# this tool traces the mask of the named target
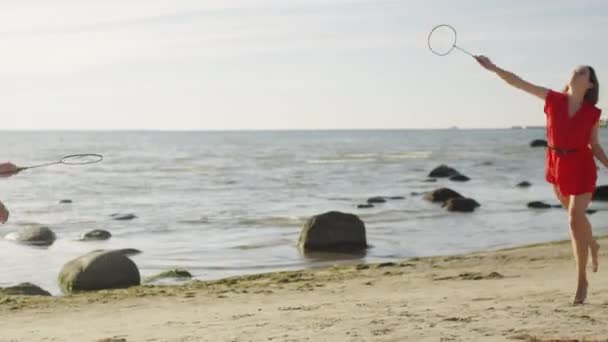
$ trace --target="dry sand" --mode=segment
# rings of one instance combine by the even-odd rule
[[[592,341],[608,341],[608,261],[601,252],[599,273],[590,275],[590,289],[587,305],[571,306],[575,288],[575,266],[568,241],[512,249],[463,255],[409,260],[397,263],[339,266],[315,270],[274,273],[233,278],[210,282],[195,281],[181,286],[145,286],[128,289],[52,298],[0,297],[0,341],[311,341]],[[603,250],[608,251],[608,239],[602,237]]]

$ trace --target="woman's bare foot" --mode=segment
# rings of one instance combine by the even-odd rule
[[[592,240],[592,241],[590,245],[591,257],[592,269],[593,273],[598,271],[599,263],[599,250],[600,246],[598,242],[596,240]]]
[[[580,284],[578,287],[573,301],[573,305],[580,305],[584,304],[585,301],[587,296],[588,284],[586,281],[582,286]]]

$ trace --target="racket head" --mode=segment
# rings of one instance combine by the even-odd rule
[[[80,165],[96,163],[103,160],[103,156],[98,154],[74,154],[63,157],[60,161],[61,164],[74,165]]]
[[[430,51],[439,56],[444,56],[448,54],[453,51],[456,45],[457,37],[457,33],[455,29],[451,26],[446,24],[442,24],[434,27],[430,32],[427,38],[428,48],[429,46]]]

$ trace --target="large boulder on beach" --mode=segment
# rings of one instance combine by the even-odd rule
[[[451,198],[444,202],[442,206],[448,210],[454,212],[472,212],[481,205],[473,199],[469,198]]]
[[[532,141],[531,140],[530,145],[532,147],[547,147],[548,144],[546,140],[540,139],[536,139]]]
[[[311,217],[305,224],[301,232],[298,244],[301,249],[306,250],[340,251],[349,250],[358,250],[367,248],[366,232],[364,223],[359,217],[353,214],[332,211]]]
[[[593,195],[593,200],[596,201],[608,201],[608,185],[600,185],[602,186],[597,186]]]
[[[15,295],[20,296],[52,296],[49,292],[33,284],[29,283],[20,283],[20,284],[13,286],[2,288],[0,288],[0,295],[15,296]]]
[[[450,199],[455,198],[463,198],[463,196],[457,192],[448,188],[440,188],[435,190],[425,193],[424,198],[432,202],[444,202]]]
[[[49,227],[43,226],[30,226],[21,228],[16,232],[10,233],[5,236],[5,239],[15,241],[19,243],[38,246],[49,246],[53,244],[56,238],[55,234]]]
[[[72,260],[65,264],[59,273],[58,280],[61,290],[66,294],[75,292],[107,289],[124,288],[135,286],[140,284],[140,273],[135,263],[130,259],[120,250],[96,250]]]
[[[456,170],[446,165],[442,164],[431,171],[428,176],[434,178],[445,178],[455,176],[461,174]]]

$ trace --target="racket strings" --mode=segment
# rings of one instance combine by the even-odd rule
[[[444,56],[448,54],[453,50],[456,45],[457,38],[457,34],[454,28],[448,25],[439,25],[433,28],[430,33],[428,37],[428,45],[430,50],[437,55]]]
[[[101,155],[97,154],[73,154],[75,155],[70,155],[63,158],[59,161],[63,164],[78,165],[79,165],[95,163],[100,161],[104,158]]]

